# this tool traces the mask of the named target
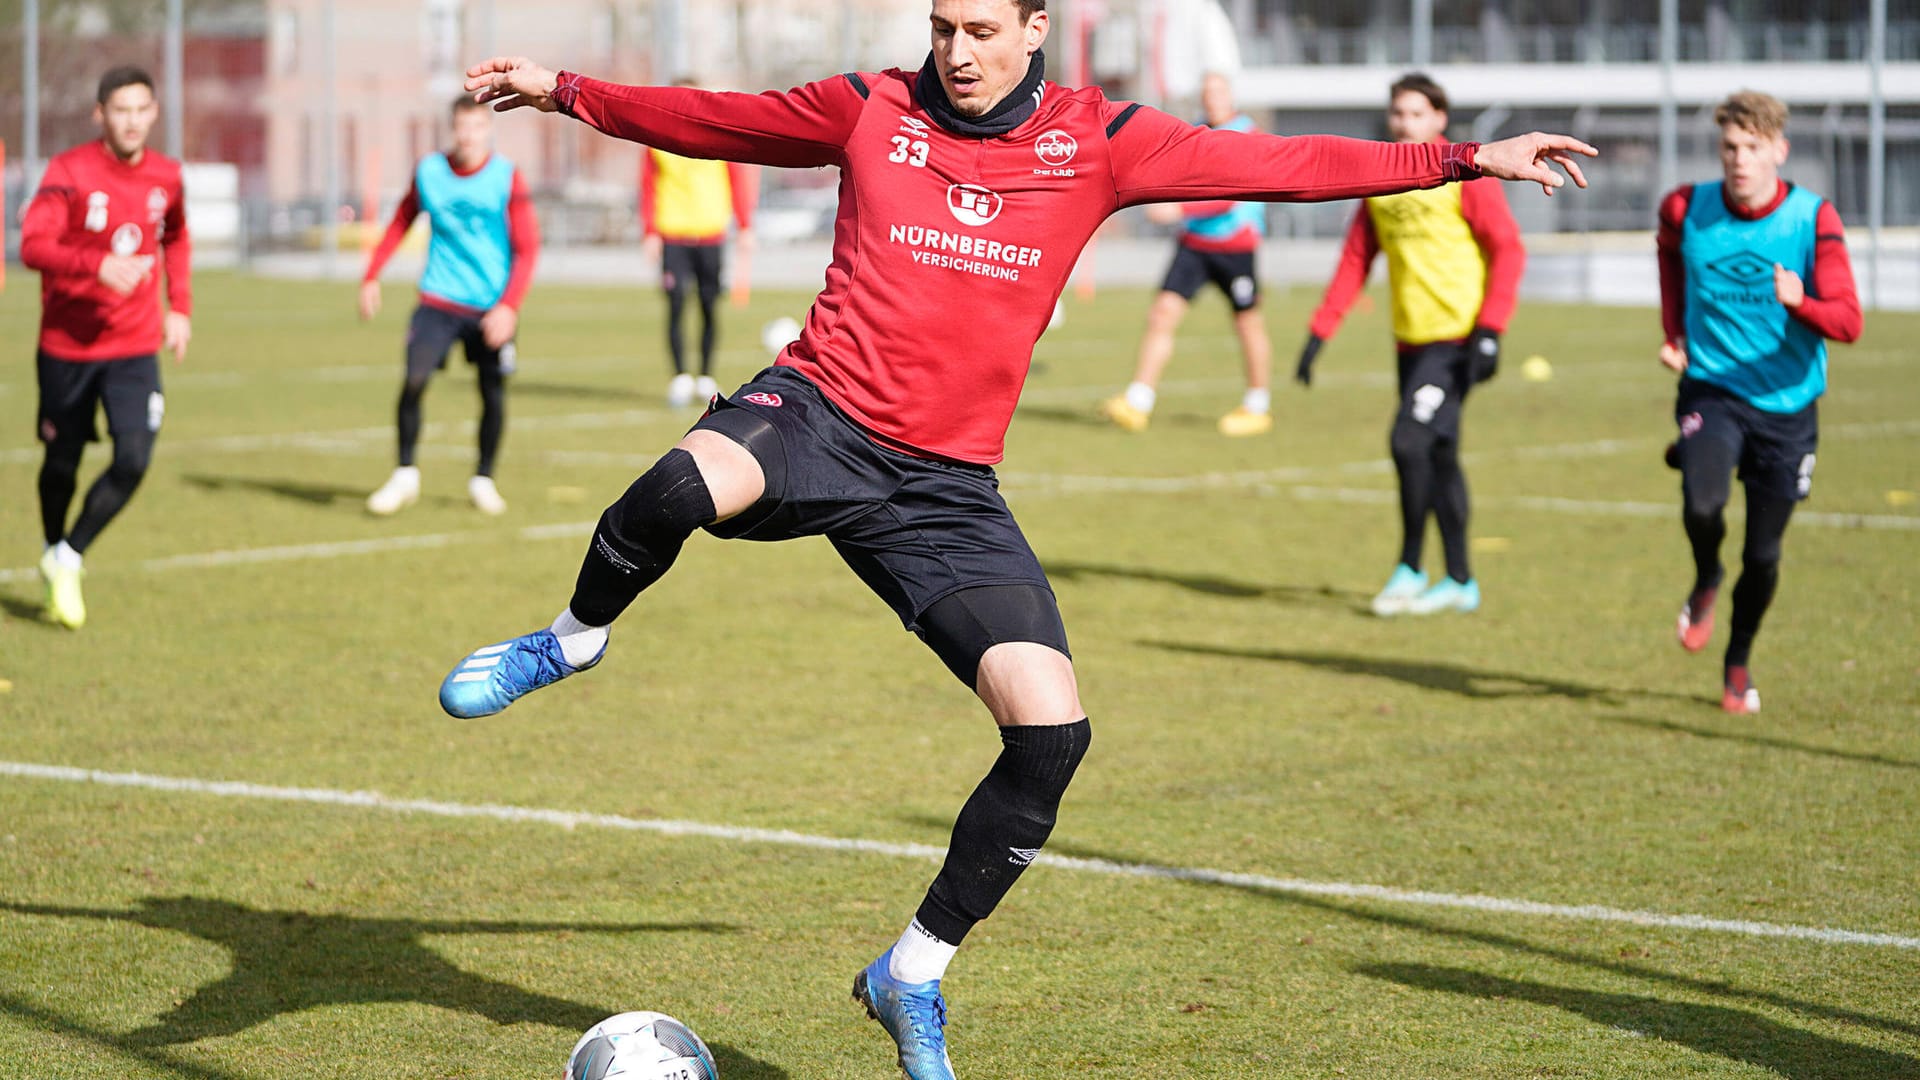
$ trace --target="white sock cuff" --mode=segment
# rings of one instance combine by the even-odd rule
[[[944,942],[920,924],[916,917],[892,949],[889,965],[889,973],[893,979],[914,985],[937,981],[943,977],[959,946]]]
[[[1243,408],[1252,413],[1263,414],[1270,412],[1271,406],[1271,391],[1267,388],[1250,388],[1245,393],[1243,400]]]
[[[1157,400],[1157,392],[1155,388],[1139,382],[1131,382],[1125,390],[1125,399],[1130,406],[1142,412],[1152,412]]]

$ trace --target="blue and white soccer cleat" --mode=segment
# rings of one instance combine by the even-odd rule
[[[457,718],[479,718],[499,713],[523,695],[595,666],[605,654],[605,647],[590,661],[576,668],[566,662],[558,640],[550,629],[543,629],[511,640],[478,649],[465,658],[444,680],[438,697],[445,712]]]
[[[1408,615],[1429,615],[1450,612],[1468,613],[1477,610],[1481,601],[1480,590],[1476,579],[1461,583],[1447,576],[1412,600],[1405,610]]]
[[[905,1080],[955,1080],[945,1044],[946,1005],[939,991],[939,980],[912,985],[895,980],[890,974],[891,947],[855,978],[852,997],[866,1008],[869,1017],[880,1022],[897,1043],[899,1064]]]
[[[1409,607],[1427,588],[1428,580],[1424,572],[1401,563],[1396,568],[1388,583],[1371,601],[1371,609],[1375,615],[1385,617],[1408,613]]]

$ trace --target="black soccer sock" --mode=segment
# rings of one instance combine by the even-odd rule
[[[700,298],[702,314],[701,360],[700,375],[711,377],[717,338],[716,298],[703,292]]]
[[[83,554],[100,533],[128,503],[147,471],[151,460],[154,438],[152,432],[141,431],[115,439],[113,462],[89,489],[67,541],[72,550]]]
[[[397,408],[398,463],[402,468],[415,466],[416,450],[422,426],[422,401],[428,381],[426,377],[415,378],[410,377],[404,382]]]
[[[630,486],[626,493],[603,513],[580,571],[569,611],[587,626],[609,626],[646,589],[666,573],[692,531],[715,521],[716,509],[692,454],[677,448],[670,451]]]
[[[1433,452],[1435,436],[1431,429],[1403,416],[1396,422],[1391,433],[1390,445],[1399,481],[1403,528],[1402,564],[1417,569],[1421,566],[1427,517],[1434,504],[1436,479]]]
[[[686,296],[684,287],[668,291],[669,314],[667,332],[671,357],[676,375],[687,373],[684,324],[685,320]]]
[[[1746,536],[1742,574],[1734,589],[1730,637],[1725,662],[1728,667],[1747,667],[1755,638],[1777,589],[1784,534],[1794,507],[1792,500],[1765,496],[1757,497],[1750,487],[1748,491]]]
[[[1043,847],[1054,826],[1059,804],[1090,743],[1090,721],[1084,718],[1074,724],[1040,727],[1007,727],[1000,729],[1004,750],[957,817],[945,862],[916,914],[920,925],[948,944],[959,945],[974,925],[987,918]]]
[[[1435,448],[1436,469],[1434,514],[1442,540],[1448,577],[1464,584],[1472,579],[1469,551],[1468,528],[1470,512],[1468,489],[1458,458],[1457,444],[1451,440],[1439,440]]]
[[[491,478],[504,431],[506,410],[504,384],[505,378],[496,366],[483,365],[479,368],[478,383],[482,406],[478,435],[479,453],[476,475]]]
[[[1719,552],[1726,533],[1724,508],[1731,495],[1731,478],[1739,457],[1738,445],[1702,434],[1681,440],[1678,456],[1682,473],[1683,520],[1696,565],[1695,594],[1718,587],[1724,574]]]
[[[50,547],[66,537],[66,521],[77,486],[78,469],[85,451],[85,442],[60,441],[47,444],[43,464],[38,477],[38,489],[45,541]]]

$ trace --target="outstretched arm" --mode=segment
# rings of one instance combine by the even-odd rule
[[[719,93],[684,87],[645,87],[614,84],[574,73],[550,71],[523,57],[490,59],[468,69],[467,89],[500,111],[526,107],[566,113],[607,134],[686,156],[792,168],[818,167],[838,163],[866,100],[850,76],[837,76],[783,93],[770,91],[762,94]]]
[[[1482,176],[1541,183],[1549,192],[1566,181],[1543,163],[1559,162],[1580,187],[1586,182],[1572,156],[1597,154],[1591,146],[1565,136],[1534,134],[1491,144],[1395,144],[1328,136],[1282,137],[1220,131],[1194,126],[1151,108],[1110,103],[1108,116],[1117,206],[1149,202],[1248,199],[1271,201],[1319,201],[1393,194]]]

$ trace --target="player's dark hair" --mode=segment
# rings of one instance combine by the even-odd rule
[[[1035,13],[1046,11],[1046,0],[1015,0],[1020,11],[1022,24],[1028,22]]]
[[[1412,72],[1401,77],[1390,88],[1389,103],[1403,93],[1416,92],[1425,96],[1436,111],[1443,112],[1450,111],[1446,91],[1428,75],[1420,72]]]
[[[151,76],[142,68],[131,65],[121,65],[110,69],[102,76],[98,85],[96,101],[100,106],[105,106],[112,95],[120,89],[128,86],[141,85],[153,92],[155,84]]]
[[[454,98],[450,104],[450,116],[457,116],[464,111],[488,109],[487,105],[476,100],[472,95],[462,94]]]

